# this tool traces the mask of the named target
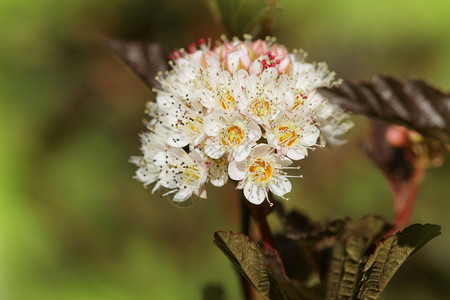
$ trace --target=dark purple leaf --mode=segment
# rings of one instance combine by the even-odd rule
[[[397,271],[411,255],[415,253],[432,239],[441,234],[441,227],[437,225],[425,224],[426,225],[414,224],[399,232],[395,233],[379,243],[372,255],[364,265],[362,279],[359,283],[357,294],[353,299],[366,299],[371,300],[379,299],[381,293]]]
[[[283,300],[301,299],[310,300],[317,300],[323,298],[317,295],[318,291],[314,288],[307,287],[304,283],[289,279],[286,275],[282,262],[276,250],[272,249],[263,250],[256,242],[252,241],[242,233],[237,233],[222,231],[217,231],[214,235],[214,242],[218,248],[222,251],[241,273],[254,287],[264,299]]]
[[[441,91],[433,87],[424,81],[416,79],[407,79],[402,82],[392,77],[382,75],[373,77],[372,82],[364,82],[356,83],[344,80],[340,86],[330,87],[324,87],[319,90],[320,94],[327,98],[330,102],[340,106],[344,109],[352,112],[382,119],[394,123],[406,126],[423,134],[423,135],[435,138],[445,143],[450,143],[450,94]]]
[[[286,229],[286,234],[288,238],[293,239],[305,239],[309,237],[317,235],[320,229],[320,225],[316,223],[309,219],[307,215],[302,212],[295,210],[285,212],[282,202],[277,202],[275,207],[276,211],[283,223]]]
[[[158,72],[167,70],[168,69],[166,56],[164,55],[164,51],[159,43],[146,43],[139,41],[125,41],[116,39],[102,38],[102,42],[106,45],[124,61],[144,82],[147,85],[151,88],[159,88],[159,83],[155,78]]]

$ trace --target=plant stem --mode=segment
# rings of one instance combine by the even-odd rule
[[[394,223],[397,229],[401,229],[407,225],[410,221],[413,212],[415,199],[418,193],[425,171],[424,169],[416,169],[413,174],[410,180],[406,185],[399,188],[395,191],[395,201],[394,205],[395,213]]]
[[[250,213],[248,207],[246,203],[247,200],[244,198],[242,193],[240,194],[242,194],[240,198],[241,216],[240,232],[241,232],[248,236],[249,234],[250,217]]]
[[[266,201],[259,205],[255,205],[249,202],[245,197],[242,191],[240,191],[240,196],[239,198],[241,210],[241,221],[240,228],[241,232],[248,236],[249,236],[250,222],[250,215],[260,231],[262,241],[265,247],[277,250],[274,238],[269,227],[266,219],[268,214],[272,212],[272,208],[267,201]],[[252,289],[250,284],[240,273],[240,279],[242,290],[243,295],[243,299],[248,300],[252,300]]]
[[[247,201],[244,196],[243,193],[239,193],[242,195],[239,198],[241,210],[241,218],[240,231],[246,235],[248,236],[249,234],[250,217],[250,213],[248,208],[246,204]],[[243,299],[247,300],[251,300],[252,299],[251,292],[251,288],[250,284],[243,275],[239,273],[242,291],[243,295]]]
[[[270,229],[267,222],[267,217],[273,210],[273,209],[266,200],[262,204],[256,205],[251,203],[245,200],[247,204],[250,214],[256,223],[261,235],[262,242],[263,242],[265,247],[269,247],[276,250],[277,249],[274,238]]]

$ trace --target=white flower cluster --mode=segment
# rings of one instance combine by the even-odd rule
[[[290,53],[271,39],[252,41],[248,38],[242,41],[236,39],[230,42],[225,40],[213,47],[201,39],[198,50],[195,45],[190,45],[188,54],[182,50],[173,53],[171,64],[172,70],[157,78],[162,86],[157,92],[156,103],[149,103],[147,112],[152,119],[147,125],[148,131],[141,136],[143,156],[130,158],[139,167],[135,177],[146,186],[156,182],[153,192],[162,187],[168,190],[165,194],[173,194],[172,201],[183,202],[194,194],[206,199],[205,184],[209,181],[215,186],[223,186],[229,178],[239,181],[237,188],[242,189],[246,198],[254,204],[261,204],[266,198],[269,202],[268,191],[283,198],[292,189],[288,177],[301,177],[287,174],[286,169],[298,169],[289,165],[306,157],[309,149],[327,142],[336,144],[343,143],[337,137],[348,131],[352,124],[345,113],[330,104],[315,91],[318,87],[336,84],[333,73],[329,72],[326,65],[306,63],[304,53],[297,51]]]

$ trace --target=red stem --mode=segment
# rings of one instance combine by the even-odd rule
[[[241,218],[240,231],[246,235],[248,236],[249,234],[250,222],[250,215],[249,210],[246,204],[247,201],[241,192],[241,196],[239,200],[240,201],[241,211]],[[243,294],[243,299],[248,300],[252,300],[251,289],[251,285],[243,275],[239,273],[242,292]]]
[[[406,226],[410,222],[414,209],[414,205],[415,199],[418,193],[425,171],[425,169],[416,169],[410,181],[406,184],[396,188],[394,192],[395,198],[394,206],[395,214],[394,223],[397,230],[399,230]]]
[[[276,250],[276,244],[266,219],[267,215],[273,210],[267,201],[259,205],[255,205],[251,203],[246,199],[241,191],[240,195],[241,213],[241,221],[240,228],[241,232],[249,236],[249,232],[250,226],[249,227],[250,215],[255,222],[260,232],[262,241],[265,248],[271,248]],[[240,273],[240,279],[242,290],[243,296],[245,300],[252,300],[252,289],[250,284]]]
[[[270,248],[277,250],[274,238],[270,229],[267,222],[267,217],[273,210],[267,201],[266,201],[259,205],[255,205],[245,200],[249,209],[250,214],[255,222],[260,232],[262,241],[265,247]]]

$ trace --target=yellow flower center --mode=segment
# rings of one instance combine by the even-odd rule
[[[234,125],[229,127],[224,131],[223,130],[222,135],[221,144],[225,146],[235,146],[239,145],[242,141],[244,136],[244,132],[243,131],[239,126]]]
[[[189,121],[187,124],[191,132],[197,135],[201,133],[201,129],[198,127],[201,126],[203,124],[203,120],[201,117],[197,116],[193,121]]]
[[[253,161],[248,170],[254,181],[258,183],[261,183],[271,178],[272,174],[272,167],[268,162],[261,158],[258,158]]]
[[[185,176],[185,183],[188,184],[197,182],[200,178],[200,172],[199,168],[195,165],[191,165],[193,166],[186,167],[183,172]]]
[[[297,139],[297,135],[294,129],[290,128],[286,126],[280,126],[278,129],[279,136],[278,139],[281,144],[285,146],[291,146]]]
[[[251,109],[252,112],[259,117],[268,115],[270,111],[271,104],[263,97],[260,97],[253,102]]]
[[[222,93],[220,100],[219,98],[219,103],[221,107],[225,110],[229,110],[229,109],[234,107],[235,105],[235,101],[234,97],[229,94],[231,93],[226,92],[224,93]]]

